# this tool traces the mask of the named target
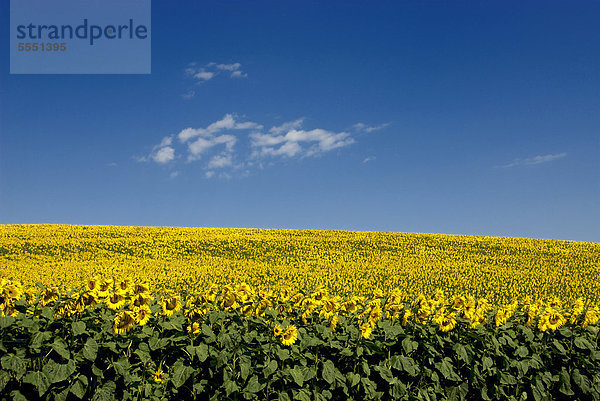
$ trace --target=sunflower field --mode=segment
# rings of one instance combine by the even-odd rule
[[[246,400],[505,400],[600,400],[600,244],[575,242],[510,238],[364,232],[31,225],[0,225],[0,400]]]

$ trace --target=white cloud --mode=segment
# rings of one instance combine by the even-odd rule
[[[512,162],[504,165],[498,167],[504,168],[508,168],[523,165],[534,165],[551,162],[552,161],[566,157],[568,153],[560,153],[558,154],[539,155],[534,157],[522,159],[516,159]]]
[[[184,70],[185,75],[194,79],[200,84],[210,80],[222,73],[229,73],[230,78],[245,78],[249,75],[241,70],[241,63],[238,62],[229,64],[219,64],[215,62],[211,62],[199,68],[195,63],[190,63]]]
[[[353,125],[353,128],[358,132],[364,132],[369,133],[375,131],[380,130],[389,126],[391,124],[389,123],[384,123],[379,125],[373,126],[369,126],[363,123],[357,123]]]
[[[171,173],[169,177],[172,179],[178,176],[179,175],[179,171],[175,171]]]
[[[248,168],[262,169],[265,165],[270,166],[277,162],[278,158],[303,158],[321,155],[330,151],[348,146],[356,142],[349,132],[336,132],[320,128],[306,130],[302,128],[303,119],[297,119],[266,129],[263,125],[250,121],[242,121],[234,114],[225,114],[222,118],[204,127],[183,129],[179,133],[163,137],[148,156],[137,158],[138,161],[152,161],[162,165],[179,159],[181,155],[186,156],[188,162],[200,162],[200,168],[204,170],[205,177],[230,178],[232,173],[249,175]],[[180,172],[171,173],[172,179]],[[366,158],[365,163],[375,158]]]
[[[233,165],[232,164],[232,156],[229,152],[229,154],[225,154],[217,155],[212,158],[208,164],[208,168],[211,169],[222,168]]]
[[[374,160],[376,160],[376,158],[371,156],[367,157],[362,161],[362,164],[364,164]]]
[[[215,76],[215,73],[213,72],[205,71],[204,69],[200,69],[202,70],[196,72],[193,76],[198,79],[203,81],[207,81],[211,79]]]
[[[226,114],[223,118],[209,125],[208,127],[195,129],[191,128],[187,128],[181,131],[178,135],[179,140],[183,143],[197,136],[210,136],[224,130],[242,130],[255,129],[259,130],[263,128],[262,125],[252,122],[237,122],[234,115],[230,114]]]
[[[268,134],[258,133],[254,133],[250,134],[251,142],[251,146],[255,148],[254,156],[283,156],[292,157],[297,155],[306,156],[306,157],[320,154],[352,144],[355,140],[347,133],[343,132],[337,133],[321,129],[315,129],[308,131],[299,129],[303,120],[295,120],[270,129]]]
[[[175,157],[174,148],[167,146],[164,147],[160,148],[150,156],[155,162],[162,164],[167,163],[175,159]]]
[[[287,132],[293,129],[297,129],[301,127],[304,120],[304,118],[301,118],[296,120],[284,123],[282,125],[276,126],[273,127],[269,129],[269,132],[277,135],[282,133]]]
[[[220,70],[233,71],[234,71],[238,70],[241,66],[241,64],[239,63],[235,63],[231,64],[216,64],[216,68]],[[214,65],[214,63],[209,63],[212,65]]]
[[[187,92],[181,95],[182,98],[188,100],[186,99],[190,99],[194,97],[196,93],[194,90],[188,90]]]

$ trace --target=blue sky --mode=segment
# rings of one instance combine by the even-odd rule
[[[0,222],[173,226],[332,229],[531,237],[600,242],[600,36],[597,29],[600,2],[446,2],[170,1],[152,1],[152,73],[148,75],[10,75],[8,57],[0,59]],[[0,53],[8,55],[8,2],[0,2],[2,33]]]

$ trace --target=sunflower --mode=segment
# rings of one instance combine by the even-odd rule
[[[289,325],[286,329],[281,335],[281,340],[282,344],[288,346],[294,344],[298,338],[298,333],[297,328],[293,325]]]
[[[129,291],[131,287],[131,283],[129,279],[124,279],[118,284],[117,289],[120,292],[125,293],[129,292]]]
[[[58,297],[58,290],[55,286],[51,288],[47,288],[40,294],[39,299],[40,306],[45,306],[51,302],[55,301]]]
[[[105,297],[109,295],[109,291],[111,288],[113,284],[113,280],[111,279],[104,279],[98,283],[96,290],[99,297]]]
[[[136,314],[136,319],[137,323],[141,326],[145,325],[149,320],[152,314],[149,306],[147,305],[142,305],[142,306],[135,308],[134,309],[134,310]]]
[[[273,332],[274,332],[274,336],[276,337],[281,335],[283,331],[280,325],[275,325]]]
[[[119,309],[125,305],[125,297],[121,294],[117,292],[109,295],[105,300],[107,307],[113,310],[115,310]]]
[[[10,284],[4,287],[4,292],[7,298],[10,298],[14,300],[17,300],[21,298],[23,294],[23,290],[18,286],[14,284]]]
[[[559,312],[555,310],[551,309],[545,311],[540,317],[540,319],[538,323],[538,327],[541,331],[545,331],[549,329],[553,330],[557,329],[566,323],[566,318]]]
[[[115,334],[124,334],[133,327],[135,323],[135,319],[131,312],[127,311],[119,311],[115,317],[113,327]]]
[[[135,284],[132,289],[134,294],[145,294],[149,292],[149,286],[147,282],[141,282]]]
[[[171,296],[170,298],[161,300],[160,304],[162,308],[162,314],[165,316],[171,316],[175,313],[181,310],[182,305],[179,297],[177,296]]]
[[[595,308],[588,309],[585,315],[583,324],[582,325],[583,329],[589,325],[593,325],[597,323],[600,319],[600,308],[597,306],[593,307]]]
[[[230,309],[231,308],[235,308],[237,304],[236,300],[236,296],[234,292],[233,291],[229,291],[222,297],[221,302],[221,307],[226,310]]]
[[[139,293],[132,298],[132,302],[133,306],[138,307],[145,306],[143,305],[148,305],[152,299],[152,296],[148,294],[144,293]]]
[[[360,326],[361,331],[361,336],[366,339],[368,339],[370,336],[372,332],[372,326],[368,323],[365,323]]]
[[[334,315],[332,319],[331,318],[330,327],[331,331],[334,332],[337,326],[339,319],[338,315]]]
[[[88,280],[87,280],[86,284],[89,291],[93,291],[97,289],[98,287],[98,280],[97,278],[93,278]]]
[[[153,375],[153,380],[158,383],[163,383],[165,379],[165,375],[164,372],[160,369],[158,369]]]
[[[404,314],[402,320],[402,325],[406,325],[408,321],[413,315],[412,311],[409,309],[408,309],[404,311]]]
[[[457,323],[455,318],[454,313],[447,313],[442,309],[435,315],[434,320],[438,325],[440,331],[444,332],[448,332],[454,329]]]
[[[513,311],[510,307],[503,307],[499,308],[495,316],[495,322],[496,326],[499,326],[505,323],[509,320],[513,313]]]
[[[199,324],[200,323],[194,322],[186,328],[189,334],[199,334],[201,331],[201,329]]]

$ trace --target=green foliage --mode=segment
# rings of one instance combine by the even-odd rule
[[[125,334],[116,334],[111,330],[114,313],[91,308],[65,319],[48,319],[47,314],[21,313],[15,318],[2,318],[0,333],[0,400],[178,400],[182,399],[215,400],[478,400],[600,400],[600,355],[598,326],[564,327],[554,331],[533,330],[513,320],[499,326],[485,325],[474,328],[459,326],[445,334],[431,324],[411,323],[403,327],[398,320],[380,320],[368,339],[362,338],[355,319],[342,318],[333,333],[326,321],[298,322],[299,339],[287,347],[273,333],[274,322],[282,321],[276,313],[263,318],[245,317],[238,311],[209,311],[205,317],[198,333],[188,332],[181,315],[153,317],[146,326],[136,326]]]

